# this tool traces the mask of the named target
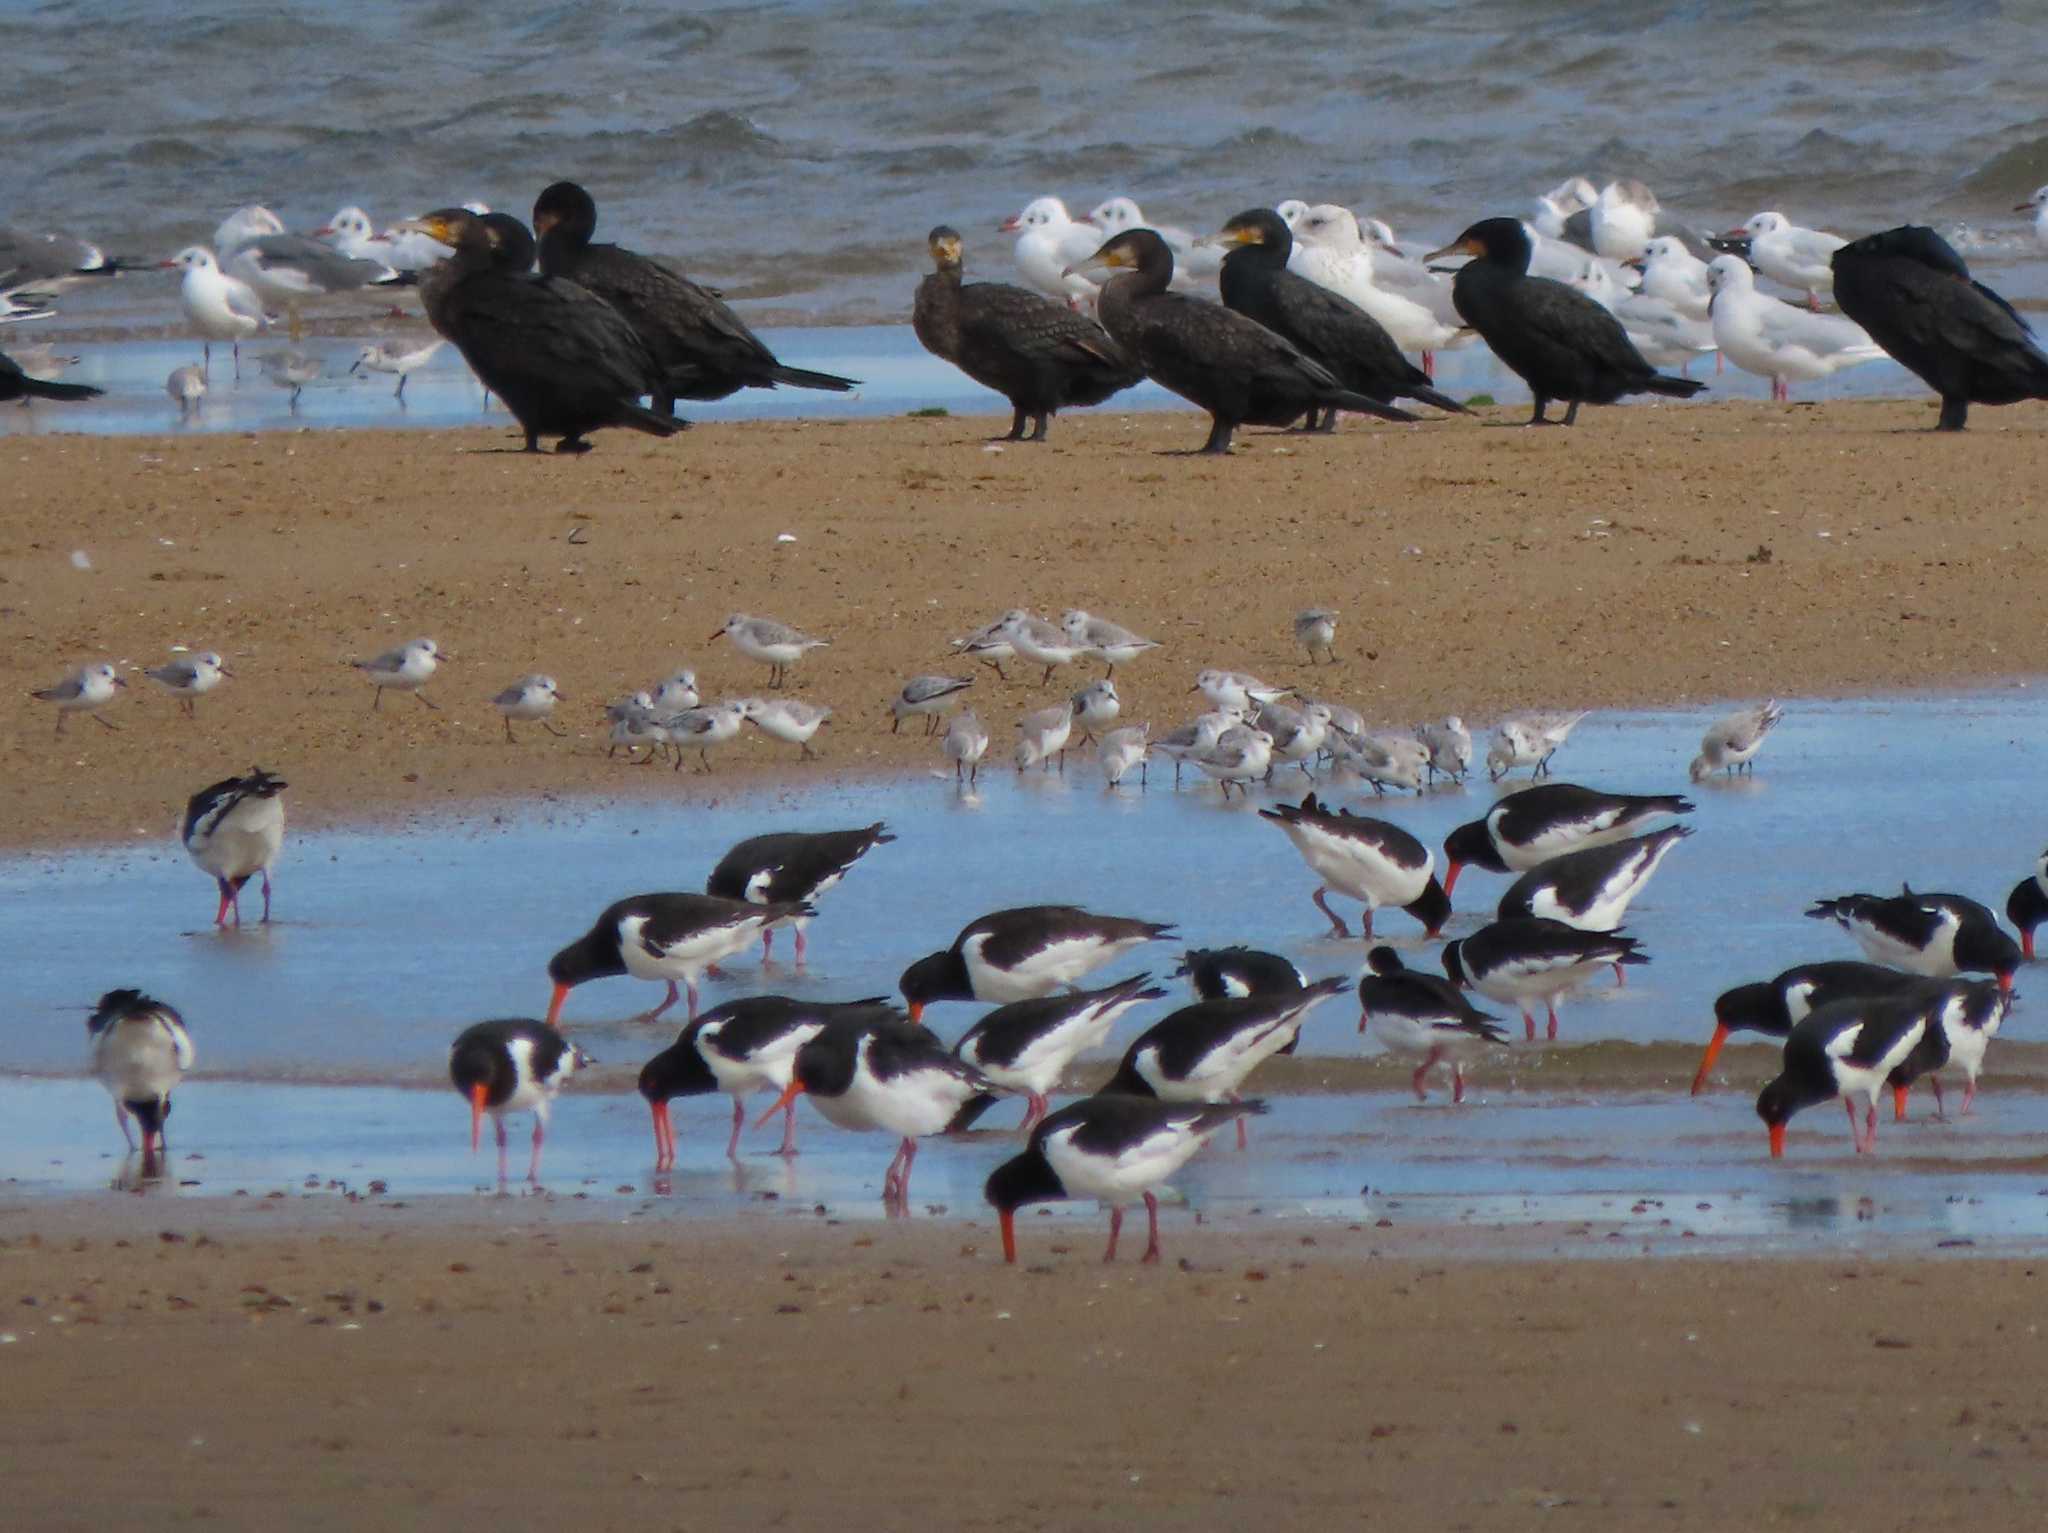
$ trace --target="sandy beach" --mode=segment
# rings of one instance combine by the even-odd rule
[[[1300,683],[1395,725],[1454,710],[1475,721],[1515,707],[1649,704],[1963,684],[2023,671],[2038,655],[2042,553],[2029,537],[2039,414],[1986,410],[1961,440],[1924,435],[1932,407],[1914,402],[1781,408],[1745,404],[1593,411],[1573,432],[1506,429],[1519,410],[1404,429],[1351,424],[1327,441],[1251,432],[1231,462],[1176,456],[1203,436],[1192,415],[1081,414],[1059,421],[1051,446],[985,450],[988,418],[700,427],[669,444],[611,432],[581,461],[511,455],[506,431],[300,433],[228,438],[42,438],[11,443],[0,583],[12,725],[4,745],[5,844],[22,847],[159,837],[198,786],[255,762],[287,775],[297,824],[405,814],[503,796],[652,793],[709,796],[769,775],[937,768],[938,752],[911,728],[892,737],[883,704],[909,674],[971,669],[945,643],[1010,606],[1098,611],[1163,645],[1118,674],[1126,719],[1168,728],[1189,714],[1193,672],[1214,663]],[[599,709],[687,662],[710,698],[759,692],[767,673],[709,635],[732,610],[768,614],[832,640],[797,667],[791,693],[834,707],[817,765],[750,731],[703,778],[607,760]],[[52,710],[25,693],[97,657],[115,660],[132,686],[107,713],[118,733],[75,718],[57,743]],[[370,687],[345,662],[424,634],[450,657],[428,691],[440,712],[394,693],[373,713]],[[531,669],[555,675],[572,738],[506,742],[488,696]],[[178,644],[221,651],[237,674],[187,720],[138,673]],[[1013,718],[1080,686],[1092,667],[978,680],[973,699],[1005,757]],[[1290,637],[1290,616],[1311,603],[1340,609],[1339,665],[1312,668]]]
[[[1101,1267],[1095,1223],[1028,1224],[1023,1266],[1003,1269],[989,1222],[850,1227],[786,1218],[663,1231],[594,1229],[519,1204],[439,1230],[366,1209],[359,1235],[285,1230],[252,1205],[205,1214],[127,1203],[106,1214],[11,1220],[0,1254],[8,1378],[0,1418],[15,1449],[8,1500],[18,1527],[55,1530],[112,1525],[349,1528],[461,1521],[507,1527],[891,1529],[915,1506],[957,1528],[1236,1527],[1277,1516],[1300,1527],[1888,1527],[1947,1528],[2031,1515],[2044,1487],[2033,1381],[2039,1370],[2037,1266],[2012,1260],[1516,1260],[1415,1257],[1401,1229],[1320,1226],[1314,1234],[1195,1234],[1171,1214],[1166,1265]]]

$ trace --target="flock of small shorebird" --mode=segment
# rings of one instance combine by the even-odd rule
[[[653,893],[619,899],[547,965],[554,993],[546,1020],[484,1021],[464,1031],[450,1050],[451,1081],[471,1105],[473,1145],[490,1116],[506,1178],[506,1113],[533,1112],[531,1178],[537,1181],[550,1102],[589,1058],[558,1026],[571,990],[597,978],[628,975],[668,986],[650,1022],[687,993],[691,1024],[641,1071],[661,1170],[676,1159],[669,1099],[719,1091],[734,1098],[728,1156],[737,1156],[747,1095],[773,1090],[793,1154],[796,1100],[806,1094],[830,1122],[898,1138],[882,1191],[890,1211],[904,1212],[919,1139],[965,1128],[1005,1095],[1026,1097],[1026,1149],[992,1173],[986,1190],[1014,1261],[1016,1209],[1039,1200],[1094,1197],[1111,1208],[1111,1256],[1125,1204],[1142,1200],[1149,1216],[1148,1260],[1158,1255],[1157,1190],[1220,1130],[1266,1109],[1241,1093],[1259,1063],[1293,1047],[1309,1011],[1352,985],[1346,977],[1310,981],[1287,958],[1242,947],[1187,951],[1180,966],[1197,997],[1138,1036],[1103,1090],[1053,1111],[1048,1098],[1129,1009],[1165,997],[1146,974],[1091,990],[1082,980],[1132,950],[1175,937],[1170,925],[1054,905],[990,912],[901,975],[903,1010],[878,999],[834,1004],[755,994],[698,1013],[698,981],[759,939],[766,963],[778,928],[791,928],[800,967],[817,901],[890,834],[881,824],[843,831],[768,833],[732,847],[699,893]],[[1629,904],[1688,832],[1684,797],[1609,793],[1553,780],[1509,792],[1433,850],[1396,824],[1325,805],[1315,789],[1258,811],[1288,837],[1319,882],[1312,898],[1339,936],[1351,934],[1328,895],[1361,901],[1368,943],[1377,909],[1401,908],[1437,937],[1464,868],[1517,875],[1490,923],[1442,948],[1442,977],[1408,968],[1391,946],[1371,946],[1358,988],[1362,1023],[1388,1051],[1414,1059],[1414,1094],[1441,1068],[1461,1102],[1467,1065],[1508,1041],[1468,992],[1517,1008],[1533,1041],[1541,1011],[1555,1040],[1559,1002],[1605,972],[1649,960],[1621,929]],[[1693,1091],[1704,1089],[1726,1036],[1744,1030],[1785,1039],[1783,1068],[1757,1099],[1776,1156],[1792,1115],[1823,1100],[1844,1100],[1858,1152],[1874,1147],[1876,1100],[1889,1087],[1901,1117],[1912,1083],[1959,1070],[1969,1113],[1986,1052],[2012,1001],[2011,981],[2048,909],[2048,854],[2006,903],[2017,942],[1980,903],[1949,893],[1854,894],[1820,901],[1807,914],[1840,924],[1872,960],[1814,962],[1724,993]],[[1474,765],[1471,733],[1454,717],[1406,734],[1372,734],[1346,709],[1213,667],[1195,679],[1211,711],[1159,741],[1143,726],[1111,730],[1116,698],[1107,673],[1060,708],[1020,720],[1017,766],[1050,768],[1091,727],[1110,783],[1155,752],[1198,767],[1227,794],[1283,772],[1419,789],[1433,775],[1461,780]],[[191,1040],[173,1007],[129,989],[104,995],[90,1022],[94,1061],[123,1125],[141,1124],[144,1175],[156,1174],[172,1090],[193,1062]],[[218,883],[217,925],[239,925],[242,888],[259,877],[269,920],[272,868],[284,841],[283,778],[259,768],[205,787],[188,805],[181,836],[190,855]],[[1059,624],[1011,612],[954,645],[983,662],[1056,666],[1089,654],[1113,669],[1158,646],[1108,621],[1075,611]],[[1494,779],[1523,766],[1540,779],[1583,714],[1523,715],[1501,722],[1483,760]],[[1751,771],[1782,711],[1766,702],[1714,722],[1690,775]],[[816,641],[766,619],[737,615],[719,630],[781,681]],[[614,722],[615,744],[703,748],[703,735],[636,701]],[[920,677],[894,701],[894,725],[922,715],[931,734],[971,677]],[[377,688],[418,691],[434,671],[429,643],[360,663]],[[951,999],[994,1006],[950,1048],[921,1024],[926,1006]],[[964,713],[943,729],[956,777],[972,777],[987,734]],[[1335,657],[1337,614],[1311,608],[1294,625],[1309,658]],[[529,681],[495,700],[542,723],[556,694]]]

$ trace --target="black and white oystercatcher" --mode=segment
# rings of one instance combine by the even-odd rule
[[[675,1165],[676,1144],[667,1104],[675,1097],[723,1092],[733,1097],[732,1129],[726,1150],[727,1159],[736,1160],[747,1095],[765,1089],[781,1094],[792,1080],[795,1055],[802,1046],[830,1026],[900,1025],[903,1015],[880,997],[848,1003],[823,1003],[770,995],[740,998],[708,1010],[684,1028],[674,1044],[649,1060],[639,1075],[638,1090],[650,1104],[656,1145],[656,1170],[667,1170]],[[786,1106],[783,1141],[777,1153],[786,1157],[795,1155],[795,1101]]]
[[[1492,1000],[1516,1006],[1524,1019],[1526,1041],[1537,1038],[1532,1006],[1542,1002],[1547,1014],[1546,1038],[1554,1041],[1558,1034],[1557,1002],[1589,982],[1599,970],[1613,966],[1619,978],[1622,965],[1649,963],[1636,939],[1609,932],[1589,932],[1546,917],[1521,917],[1493,922],[1469,937],[1446,943],[1440,959],[1451,983],[1470,986]]]
[[[919,1138],[946,1132],[963,1107],[975,1098],[999,1089],[980,1072],[956,1059],[924,1028],[906,1025],[877,1027],[831,1027],[810,1040],[796,1053],[792,1080],[760,1123],[792,1104],[798,1095],[807,1095],[823,1116],[840,1128],[857,1131],[879,1130],[898,1136],[900,1143],[884,1177],[883,1200],[896,1211],[907,1211],[909,1181]]]
[[[195,864],[215,878],[220,896],[215,925],[224,928],[232,911],[235,925],[240,926],[239,899],[241,889],[251,877],[261,875],[264,904],[262,921],[271,920],[271,868],[281,848],[285,827],[285,810],[279,795],[288,785],[284,779],[255,766],[246,776],[227,778],[203,788],[189,800],[181,829],[181,840]]]
[[[131,1117],[141,1126],[145,1174],[153,1174],[155,1159],[165,1149],[163,1125],[171,1110],[171,1093],[194,1063],[194,1050],[182,1018],[176,1009],[131,987],[103,993],[87,1021],[94,1073],[113,1097],[116,1119],[131,1150],[137,1147],[128,1125]]]
[[[482,1117],[488,1114],[493,1120],[498,1151],[499,1181],[507,1178],[507,1138],[502,1116],[511,1111],[530,1110],[534,1117],[529,1180],[537,1182],[546,1125],[554,1097],[577,1071],[597,1062],[549,1025],[526,1018],[480,1022],[464,1030],[451,1045],[449,1067],[452,1084],[472,1105],[472,1151],[478,1147]]]
[[[1818,901],[1805,914],[1810,918],[1833,921],[1852,936],[1872,961],[1942,979],[1966,972],[1991,972],[2007,990],[2022,958],[2020,945],[2001,929],[1989,908],[1962,895],[1938,892],[1915,892],[1907,884],[1897,897],[1858,893]]]
[[[1216,949],[1188,949],[1172,977],[1186,977],[1197,999],[1214,999],[1298,992],[1306,986],[1307,979],[1291,961],[1276,953],[1235,945]]]
[[[1301,1026],[1313,1008],[1350,987],[1344,978],[1331,978],[1313,982],[1298,992],[1196,1002],[1167,1016],[1132,1042],[1103,1092],[1155,1097],[1168,1102],[1218,1102],[1236,1100],[1247,1077],[1263,1061],[1287,1050],[1296,1040]],[[1239,1148],[1247,1144],[1243,1122],[1239,1123]]]
[[[1924,1074],[1935,1098],[1937,1117],[1945,1114],[1939,1071],[1952,1067],[1961,1071],[1966,1081],[1959,1115],[1968,1116],[1973,1110],[1985,1055],[2015,998],[1994,981],[1952,980],[1939,985],[1936,999],[1931,1004],[1930,1040],[1939,1037],[1939,1056],[1914,1077]],[[1895,1118],[1905,1119],[1908,1081],[1894,1083]]]
[[[1097,915],[1072,905],[1043,905],[1001,910],[983,916],[963,927],[950,948],[924,957],[907,967],[898,981],[912,1021],[918,1021],[928,1003],[951,1000],[1004,1003],[1041,997],[1067,986],[1145,942],[1171,939],[1173,925],[1122,917]]]
[[[1451,911],[1448,896],[1434,876],[1434,855],[1420,840],[1396,825],[1345,810],[1329,811],[1310,792],[1298,806],[1284,803],[1257,812],[1261,817],[1278,824],[1321,882],[1311,899],[1331,921],[1335,936],[1350,936],[1348,926],[1325,902],[1329,889],[1366,904],[1360,934],[1369,940],[1373,935],[1373,912],[1382,905],[1403,908],[1422,923],[1427,934],[1434,937]]]
[[[1495,873],[1525,873],[1564,853],[1616,842],[1634,835],[1656,819],[1693,812],[1694,804],[1680,795],[1612,794],[1562,782],[1536,785],[1503,796],[1481,818],[1456,827],[1444,841],[1445,893],[1451,894],[1461,870],[1468,865]]]
[[[1370,1032],[1390,1052],[1422,1058],[1410,1081],[1417,1100],[1427,1100],[1426,1077],[1440,1064],[1450,1065],[1454,1103],[1463,1102],[1465,1061],[1490,1046],[1505,1046],[1509,1039],[1494,1018],[1475,1009],[1449,980],[1407,968],[1393,948],[1379,945],[1368,954],[1369,972],[1359,980],[1360,1033]]]
[[[1781,1040],[1812,1010],[1840,999],[1892,995],[1930,983],[1925,977],[1884,966],[1851,960],[1813,962],[1790,967],[1770,980],[1739,985],[1723,992],[1714,1002],[1715,1028],[1692,1084],[1691,1095],[1700,1094],[1725,1042],[1735,1032],[1750,1031]]]
[[[1897,1075],[1899,1086],[1945,1061],[1947,1045],[1938,1021],[1943,991],[1922,988],[1888,995],[1847,997],[1816,1008],[1792,1028],[1785,1043],[1782,1072],[1760,1092],[1755,1109],[1769,1131],[1772,1158],[1783,1157],[1787,1123],[1799,1110],[1839,1097],[1844,1101],[1857,1154],[1874,1151],[1877,1095]],[[1938,1035],[1915,1060],[1931,1029]]]
[[[717,864],[706,883],[706,894],[762,905],[795,901],[813,901],[837,885],[849,870],[874,846],[895,841],[881,821],[863,828],[824,832],[780,832],[751,837],[733,846]],[[789,923],[794,932],[795,962],[802,968],[806,956],[805,917],[793,917]],[[762,930],[763,962],[770,957],[774,926]]]
[[[1567,853],[1524,874],[1502,897],[1496,914],[1501,921],[1521,916],[1547,917],[1586,931],[1611,932],[1620,926],[1630,905],[1674,846],[1692,832],[1688,826],[1676,825],[1647,835]]]
[[[2048,921],[2048,851],[2037,860],[2034,872],[2014,888],[2008,899],[2006,907],[2007,918],[2020,933],[2023,957],[2031,962],[2035,956],[2035,930],[2044,921]]]
[[[1049,1110],[1048,1096],[1075,1057],[1105,1042],[1115,1022],[1135,1005],[1164,998],[1167,992],[1149,984],[1149,975],[1139,975],[1111,986],[1009,1003],[985,1015],[956,1043],[953,1053],[998,1086],[1025,1093],[1029,1099],[1023,1129],[1028,1132]]]
[[[1104,1093],[1072,1103],[1040,1121],[1025,1150],[990,1173],[984,1197],[998,1211],[1006,1263],[1017,1262],[1014,1219],[1017,1209],[1031,1203],[1093,1197],[1110,1208],[1110,1237],[1103,1261],[1114,1261],[1125,1206],[1135,1196],[1143,1200],[1148,1216],[1148,1243],[1142,1262],[1160,1260],[1157,1189],[1184,1166],[1226,1123],[1266,1111],[1259,1100],[1214,1104],[1177,1104],[1146,1097]]]
[[[776,923],[815,914],[814,907],[802,902],[762,904],[683,892],[634,895],[608,906],[588,933],[555,954],[547,968],[554,988],[547,1019],[553,1025],[571,988],[592,980],[623,975],[667,983],[668,995],[660,1005],[632,1020],[653,1021],[678,1000],[678,982],[687,989],[689,1015],[697,1014],[697,981],[707,968],[749,946],[755,936]]]

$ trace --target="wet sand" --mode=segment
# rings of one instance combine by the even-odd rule
[[[1169,1211],[1164,1267],[1101,1267],[1098,1225],[1023,1220],[1024,1266],[1003,1269],[990,1225],[692,1227],[687,1242],[557,1222],[518,1204],[462,1227],[425,1229],[398,1216],[354,1239],[253,1207],[201,1221],[126,1202],[114,1217],[41,1211],[0,1242],[10,1509],[21,1527],[204,1526],[327,1529],[445,1520],[513,1527],[902,1527],[906,1508],[932,1508],[950,1528],[1239,1527],[1278,1515],[1298,1527],[1524,1527],[1550,1516],[1589,1528],[1855,1526],[1972,1527],[2032,1505],[2042,1490],[2037,1265],[1989,1259],[1581,1261],[1416,1258],[1399,1228],[1325,1227],[1310,1235],[1195,1232]]]
[[[1476,720],[1513,707],[1669,703],[1956,684],[2003,676],[2037,661],[2043,555],[2029,534],[2040,415],[1984,410],[1966,438],[1929,436],[1932,407],[1913,402],[1782,408],[1743,404],[1595,411],[1573,432],[1506,429],[1519,410],[1407,429],[1350,424],[1331,441],[1248,432],[1233,462],[1178,456],[1204,433],[1191,414],[1080,414],[1058,422],[1051,446],[983,450],[988,418],[703,426],[668,444],[611,432],[581,461],[513,455],[503,429],[11,441],[0,571],[9,706],[0,843],[20,847],[161,836],[194,788],[257,761],[290,777],[296,823],[320,824],[538,794],[715,794],[763,778],[937,767],[938,753],[911,728],[891,737],[883,704],[906,675],[973,668],[947,656],[946,641],[1010,606],[1100,611],[1164,645],[1118,673],[1127,720],[1180,721],[1194,670],[1217,663],[1311,686],[1389,724],[1454,710]],[[748,733],[705,779],[606,760],[598,708],[684,662],[696,666],[707,697],[758,692],[767,673],[708,636],[733,609],[770,614],[832,640],[798,667],[792,691],[838,710],[820,740],[826,761],[795,768],[794,748]],[[112,658],[133,683],[108,714],[119,733],[76,718],[56,745],[50,708],[24,696],[82,660]],[[451,657],[429,690],[441,712],[394,693],[373,713],[368,685],[344,663],[418,634],[436,637]],[[186,721],[137,671],[178,644],[222,650],[238,674]],[[536,668],[561,683],[566,741],[526,728],[511,747],[486,698]],[[1005,758],[1015,716],[1077,687],[1096,667],[1002,683],[985,671],[973,695]],[[1339,665],[1313,668],[1291,641],[1289,618],[1309,603],[1340,608]]]

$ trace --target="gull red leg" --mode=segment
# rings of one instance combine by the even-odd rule
[[[1110,1232],[1107,1246],[1103,1259],[1106,1264],[1115,1260],[1123,1217],[1123,1210],[1121,1206],[1113,1206],[1110,1210]]]
[[[1148,1217],[1148,1245],[1141,1259],[1142,1263],[1157,1263],[1161,1258],[1158,1219],[1158,1200],[1152,1192],[1147,1190],[1143,1195]]]

